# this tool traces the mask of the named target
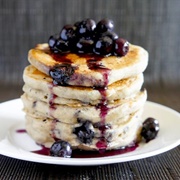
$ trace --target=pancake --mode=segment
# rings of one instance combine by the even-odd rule
[[[101,139],[102,133],[96,125],[91,123],[89,125],[89,130],[93,131],[93,136],[88,142],[84,142],[79,138],[75,132],[75,129],[81,126],[84,122],[75,123],[69,124],[63,123],[54,119],[33,117],[31,114],[26,114],[26,128],[29,135],[38,143],[50,148],[53,142],[58,139],[62,139],[70,143],[73,149],[96,150],[100,150],[97,148],[97,144]],[[128,115],[119,120],[114,123],[109,122],[107,125],[110,128],[107,128],[104,134],[104,141],[106,142],[107,150],[120,148],[121,147],[127,146],[138,141],[140,137],[139,138],[139,133],[141,128],[142,120],[141,121],[142,108],[136,112],[130,115]]]
[[[70,124],[72,123],[76,123],[78,119],[89,120],[93,123],[100,122],[104,117],[104,121],[107,122],[107,123],[123,117],[136,111],[144,106],[147,96],[147,94],[145,90],[141,92],[139,92],[133,96],[125,99],[115,101],[106,105],[102,104],[98,104],[95,106],[89,105],[73,104],[69,104],[65,105],[63,104],[49,103],[49,99],[45,99],[46,101],[37,100],[25,93],[25,94],[21,96],[22,102],[23,100],[24,108],[25,112],[35,114],[40,114],[45,118],[47,117],[59,120],[61,122]],[[102,113],[106,113],[103,116]]]
[[[70,53],[62,55],[52,54],[49,49],[48,44],[40,44],[35,48],[30,50],[28,55],[28,59],[30,63],[40,71],[44,73],[49,76],[50,69],[54,69],[54,67],[60,64],[69,64],[74,71],[68,78],[66,82],[67,85],[79,86],[96,87],[104,87],[109,85],[119,80],[127,78],[134,76],[143,72],[147,66],[148,62],[148,54],[146,50],[139,46],[129,44],[129,51],[126,56],[120,57],[115,56],[103,57],[91,55],[82,55],[74,54]]]
[[[23,89],[24,93],[21,97],[26,115],[26,129],[29,135],[34,139],[36,143],[50,147],[55,141],[60,140],[67,141],[73,149],[88,150],[106,150],[117,149],[126,146],[130,146],[139,141],[142,124],[142,114],[144,105],[147,99],[147,94],[146,90],[141,91],[142,85],[144,80],[143,73],[147,66],[148,62],[148,52],[142,47],[130,44],[128,53],[123,56],[114,56],[112,52],[110,56],[105,56],[89,54],[59,53],[51,51],[47,43],[39,44],[34,48],[29,51],[28,56],[29,65],[24,70],[23,76],[24,84]]]
[[[99,103],[101,103],[100,102],[102,98],[101,90],[90,87],[65,86],[56,86],[52,84],[52,78],[51,78],[47,75],[41,72],[31,65],[25,68],[24,72],[23,77],[25,84],[22,90],[34,98],[46,101],[46,99],[50,100],[52,98],[52,94],[56,95],[55,103],[61,104],[80,103],[95,105]],[[114,100],[121,99],[128,97],[136,93],[141,89],[143,82],[143,75],[142,73],[133,77],[121,80],[114,83],[108,86],[105,93],[106,93],[106,99],[107,103],[112,103]]]

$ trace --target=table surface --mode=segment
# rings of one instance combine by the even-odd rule
[[[78,179],[86,180],[95,179],[106,179],[111,180],[119,179],[126,180],[133,179],[137,180],[142,179],[151,179],[176,180],[180,179],[180,146],[179,146],[169,151],[152,157],[139,160],[121,163],[112,164],[108,165],[88,166],[86,167],[54,165],[37,163],[20,160],[15,159],[0,155],[0,180],[14,179],[44,179]],[[162,104],[176,110],[176,111],[180,112],[180,92],[177,88],[171,89],[166,89],[155,87],[151,86],[147,87],[148,93],[148,100]],[[11,99],[18,98],[22,94],[21,87],[17,86],[13,87],[6,86],[0,88],[0,102],[6,101]]]

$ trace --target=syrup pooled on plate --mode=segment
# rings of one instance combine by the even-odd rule
[[[139,144],[135,143],[130,146],[124,147],[119,148],[121,149],[111,150],[107,150],[107,151],[101,148],[99,144],[99,151],[92,151],[76,150],[72,150],[72,153],[71,158],[93,158],[104,157],[118,155],[130,152],[135,150],[138,146],[138,145]],[[50,156],[50,148],[48,148],[42,145],[39,145],[41,149],[32,151],[30,152],[41,155]],[[28,132],[24,129],[20,129],[16,130],[16,133],[26,133]],[[54,140],[59,141],[59,139],[56,139]],[[103,146],[104,148],[104,145]]]
[[[24,129],[19,129],[15,132],[20,133],[26,133],[28,132]]]
[[[99,151],[90,151],[76,150],[72,150],[72,153],[71,158],[92,158],[105,157],[118,155],[134,151],[138,146],[138,144],[134,144],[133,146],[128,147],[124,147],[120,149],[115,150],[111,150],[105,151],[107,150],[101,151],[103,150]],[[36,153],[36,154],[49,156],[50,154],[50,148],[47,148],[43,146],[41,146],[41,149],[33,151],[32,152],[32,153]]]

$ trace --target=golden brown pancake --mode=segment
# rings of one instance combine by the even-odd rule
[[[52,82],[52,78],[45,74],[41,72],[31,65],[25,68],[24,72],[23,77],[25,84],[23,88],[24,92],[25,92],[30,95],[37,99],[46,101],[51,99],[53,94],[57,96],[56,100],[55,98],[55,103],[61,104],[80,103],[95,105],[101,102],[102,97],[101,92],[97,89],[90,87],[65,86],[54,86]],[[136,93],[140,90],[143,83],[143,74],[139,74],[139,75],[129,78],[123,79],[112,84],[108,86],[105,93],[106,93],[106,99],[108,103],[112,103],[114,100],[121,99],[128,97]]]
[[[103,57],[91,55],[82,55],[74,54],[70,53],[62,55],[56,55],[51,53],[49,49],[48,44],[40,44],[35,48],[30,50],[28,55],[28,59],[30,63],[40,71],[48,75],[49,75],[49,70],[60,64],[70,64],[74,68],[74,72],[66,83],[66,84],[70,85],[79,86],[89,86],[94,87],[107,86],[119,80],[131,77],[143,72],[147,66],[148,62],[148,54],[146,50],[139,46],[131,45],[130,44],[129,51],[126,56],[120,57],[115,56]]]

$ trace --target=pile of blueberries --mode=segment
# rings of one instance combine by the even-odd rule
[[[122,38],[119,38],[117,34],[113,31],[114,29],[114,24],[112,20],[107,19],[103,19],[96,24],[96,22],[92,19],[89,18],[82,21],[78,22],[77,22],[73,25],[65,25],[62,29],[59,34],[51,36],[50,37],[48,41],[49,46],[52,52],[55,53],[66,53],[70,52],[75,53],[80,53],[93,54],[104,56],[108,56],[112,55],[119,56],[125,56],[129,50],[129,45],[128,41]]]

